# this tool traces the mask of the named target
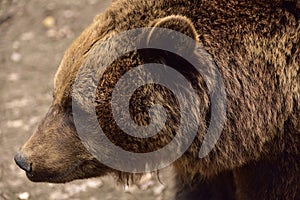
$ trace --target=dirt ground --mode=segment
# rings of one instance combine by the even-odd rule
[[[96,14],[103,11],[111,2],[106,0],[0,0],[0,100],[1,104],[0,111],[0,200],[22,199],[39,200],[58,200],[62,199],[83,200],[129,200],[133,199],[154,200],[172,199],[172,170],[167,169],[162,172],[160,177],[162,184],[154,177],[147,175],[142,182],[138,185],[127,188],[117,186],[111,177],[100,178],[78,181],[62,185],[57,185],[45,183],[32,183],[26,177],[23,171],[16,166],[13,160],[13,156],[18,149],[31,135],[41,118],[46,112],[51,100],[53,77],[65,50],[70,44],[93,19]]]

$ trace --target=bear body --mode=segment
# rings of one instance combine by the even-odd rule
[[[98,43],[120,32],[142,27],[161,27],[176,30],[195,38],[211,56],[223,79],[226,95],[226,120],[220,138],[210,153],[202,159],[198,155],[203,138],[208,126],[207,121],[210,111],[210,99],[204,79],[187,70],[186,75],[198,83],[199,100],[201,104],[200,113],[196,113],[200,120],[198,133],[189,149],[173,164],[176,174],[178,188],[176,199],[300,199],[300,120],[300,38],[299,1],[282,1],[206,0],[198,1],[178,0],[152,1],[122,0],[114,2],[106,12],[96,17],[94,21],[75,41],[66,52],[54,80],[54,99],[49,111],[36,131],[15,157],[16,161],[27,173],[28,178],[33,181],[43,181],[61,183],[79,179],[113,174],[121,182],[133,181],[141,174],[133,174],[112,169],[99,162],[85,147],[78,137],[72,116],[72,97],[72,87],[79,69],[90,57],[98,53],[94,48]],[[124,73],[141,64],[154,60],[162,55],[150,55],[151,59],[137,51],[127,54],[115,61],[100,80],[95,101],[96,112],[101,126],[109,139],[126,150],[141,153],[153,151],[166,145],[173,137],[172,133],[176,132],[177,109],[171,109],[167,112],[174,117],[169,122],[165,132],[146,141],[123,135],[113,122],[110,104],[113,86]],[[179,107],[170,95],[163,87],[150,86],[136,92],[131,112],[133,120],[141,125],[149,123],[147,112],[149,105],[155,101],[167,107]],[[174,62],[157,59],[167,65],[174,65],[185,72],[184,62],[179,59]],[[146,96],[147,106],[142,106],[141,96]],[[155,90],[166,95],[160,100],[155,100],[159,96]],[[78,98],[79,106],[84,106],[85,102]]]

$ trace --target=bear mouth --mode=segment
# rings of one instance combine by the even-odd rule
[[[58,183],[64,183],[69,182],[76,179],[81,179],[80,175],[81,175],[83,179],[85,176],[85,174],[82,168],[84,161],[81,161],[77,163],[70,167],[66,170],[64,172],[58,173],[46,171],[42,172],[36,172],[32,167],[30,171],[26,171],[26,175],[29,180],[33,182],[39,182]]]

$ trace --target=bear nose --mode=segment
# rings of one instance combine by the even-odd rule
[[[30,162],[29,164],[25,157],[21,152],[19,152],[15,155],[14,159],[16,163],[20,168],[29,173],[30,173],[32,169],[32,165]]]

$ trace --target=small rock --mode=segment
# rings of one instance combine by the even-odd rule
[[[25,192],[18,194],[18,199],[23,200],[28,200],[30,198],[30,194],[28,192]]]
[[[48,16],[43,20],[42,24],[43,22],[43,25],[47,28],[52,28],[56,25],[56,21],[54,17],[52,16]]]
[[[13,52],[11,56],[11,60],[14,62],[20,62],[22,58],[22,55],[21,54],[17,52]]]
[[[55,187],[55,184],[51,183],[46,184],[50,187]]]
[[[58,31],[55,29],[49,29],[46,33],[47,37],[51,38],[55,38],[59,36],[56,35],[58,35]]]
[[[74,35],[74,34],[71,29],[67,26],[65,26],[59,29],[57,27],[49,29],[46,33],[47,37],[56,39],[69,38],[73,37]]]
[[[147,174],[141,178],[140,183],[139,181],[138,187],[142,190],[146,190],[153,186],[154,184],[154,180],[153,182],[151,173],[149,173]]]
[[[49,195],[49,199],[52,200],[63,200],[70,199],[70,196],[68,194],[64,193],[61,191],[55,191],[53,192]]]
[[[94,189],[99,188],[103,185],[103,182],[100,180],[89,180],[87,183],[87,187]]]
[[[30,125],[34,125],[38,123],[40,121],[41,117],[39,116],[35,116],[31,118],[30,117],[29,123]]]
[[[152,174],[150,173],[148,173],[142,177],[140,181],[140,183],[146,182],[151,180],[152,178]]]
[[[161,194],[165,189],[165,186],[163,185],[159,185],[153,189],[153,192],[155,196],[157,196]]]
[[[144,183],[139,185],[139,188],[142,190],[146,190],[150,188],[154,185],[154,181],[150,180],[151,181],[144,182]]]
[[[15,120],[13,121],[9,121],[7,122],[7,126],[11,128],[19,128],[23,126],[24,125],[23,120]]]
[[[69,38],[73,37],[74,34],[70,28],[71,27],[65,26],[61,28],[61,30],[60,28],[58,32],[59,38],[66,38],[64,37]]]
[[[136,185],[128,186],[127,184],[124,189],[124,192],[127,193],[132,193],[138,189]]]
[[[23,98],[21,99],[12,100],[12,101],[6,103],[5,106],[7,109],[13,109],[23,107],[29,104],[29,99],[25,98]]]
[[[19,74],[17,73],[12,73],[8,75],[8,80],[11,81],[15,81],[19,80]]]
[[[124,190],[126,193],[130,193],[131,191],[130,192],[130,188],[127,184],[124,189]]]
[[[34,32],[26,32],[22,34],[20,39],[24,41],[28,41],[32,40],[35,36]]]
[[[66,193],[70,196],[73,196],[77,194],[82,192],[86,192],[87,190],[87,186],[84,184],[78,184],[80,185],[74,184],[69,184],[67,185],[66,185],[65,189]]]

